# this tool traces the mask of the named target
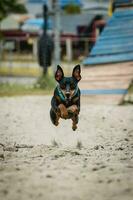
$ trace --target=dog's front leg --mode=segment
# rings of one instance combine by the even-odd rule
[[[55,110],[54,111],[52,107],[50,111],[50,116],[52,123],[56,126],[58,126],[59,122],[60,115],[57,111],[56,113]]]
[[[51,101],[51,105],[50,116],[52,123],[56,126],[58,126],[59,122],[59,118],[61,117],[60,114],[60,110],[59,110],[57,101],[55,97],[53,97]]]
[[[74,132],[77,128],[78,120],[78,115],[76,113],[72,118],[72,128]]]
[[[58,113],[56,113],[56,117],[55,126],[58,126],[60,117],[60,114]]]
[[[68,118],[68,113],[67,109],[64,104],[59,104],[58,109],[59,107],[60,112],[60,116],[61,118],[66,119]]]
[[[79,111],[77,105],[73,105],[69,107],[68,107],[67,111],[68,109],[68,114],[69,114],[72,120],[72,129],[75,131],[77,129],[78,117]]]
[[[78,114],[79,113],[77,105],[73,104],[75,105],[73,105],[69,107],[68,107],[67,111],[69,112],[67,113],[74,114]]]

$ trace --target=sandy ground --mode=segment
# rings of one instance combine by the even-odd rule
[[[0,200],[49,200],[129,200],[133,199],[133,106],[96,105],[87,105],[87,101],[82,104],[78,129],[75,133],[71,129],[71,120],[61,120],[59,127],[54,127],[49,119],[50,97],[31,96],[27,97],[0,98]]]

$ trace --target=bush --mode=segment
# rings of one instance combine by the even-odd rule
[[[42,76],[40,77],[35,85],[35,88],[38,88],[50,90],[54,89],[54,88],[56,84],[54,77],[50,75],[45,75],[47,76]]]
[[[71,14],[75,14],[80,13],[81,9],[80,11],[80,6],[74,4],[70,4],[66,6],[65,5],[64,10],[67,12],[65,13]]]

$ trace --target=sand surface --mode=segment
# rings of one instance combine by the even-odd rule
[[[23,97],[0,98],[0,200],[84,200],[133,200],[133,106],[98,105],[91,105],[84,101],[81,105],[80,119],[77,132],[72,131],[71,126],[71,120],[61,120],[59,127],[54,127],[51,123],[49,116],[50,102],[50,96],[29,96]]]

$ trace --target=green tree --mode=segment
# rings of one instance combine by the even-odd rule
[[[24,5],[25,4],[20,3],[19,0],[0,0],[0,21],[8,15],[8,14],[13,13],[26,13],[27,11]]]
[[[67,12],[65,13],[72,14],[77,14],[81,12],[80,6],[79,5],[71,4],[73,3],[69,4],[68,5],[64,7],[64,10]]]

